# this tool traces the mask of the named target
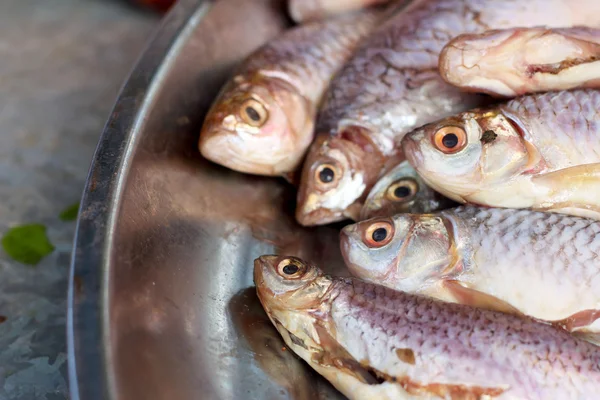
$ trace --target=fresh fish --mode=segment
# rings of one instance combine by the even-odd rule
[[[261,303],[288,346],[350,399],[594,399],[600,391],[600,352],[596,346],[573,337],[563,330],[522,317],[458,304],[445,303],[422,296],[395,291],[349,278],[332,278],[323,274],[318,268],[293,257],[263,256],[255,261],[254,278]]]
[[[484,104],[486,97],[462,92],[443,81],[438,73],[438,58],[443,47],[453,38],[464,33],[476,33],[517,26],[530,27],[542,25],[557,27],[600,24],[600,2],[593,0],[535,0],[529,1],[507,0],[418,0],[412,2],[371,34],[367,40],[363,41],[352,58],[336,76],[324,100],[316,126],[317,139],[311,146],[302,172],[296,217],[301,225],[317,225],[349,218],[356,220],[366,196],[379,177],[401,161],[400,141],[404,134],[422,125]],[[353,161],[342,160],[349,155],[359,161],[350,172],[344,169]],[[325,169],[327,173],[322,175],[318,172]]]
[[[367,11],[326,21],[312,23],[289,30],[279,38],[259,49],[244,62],[230,81],[226,84],[207,115],[200,137],[199,147],[204,157],[229,168],[242,172],[263,175],[286,175],[292,173],[299,165],[313,138],[313,130],[317,106],[332,77],[350,56],[358,42],[367,34],[378,20],[378,13]]]
[[[288,5],[288,10],[291,17],[295,22],[300,23],[329,18],[335,15],[376,5],[385,4],[391,0],[289,0]]]
[[[392,216],[399,213],[428,213],[447,208],[457,204],[452,201],[439,194],[427,186],[408,162],[404,161],[396,166],[376,183],[367,197],[360,214],[360,220],[383,216]]]
[[[405,137],[403,145],[407,158],[425,182],[435,190],[458,202],[498,207],[534,209],[600,219],[600,92],[589,89],[529,95],[491,108],[463,113],[420,128]]]
[[[551,321],[571,331],[600,334],[600,222],[584,218],[525,210],[483,208],[468,206],[444,211],[434,214],[399,214],[389,218],[378,218],[345,227],[341,235],[342,253],[351,273],[359,278],[394,289],[426,295],[442,300],[528,315],[541,320]]]
[[[536,28],[519,28],[489,31],[482,34],[468,34],[459,36],[446,45],[440,56],[439,66],[442,78],[449,83],[464,90],[487,93],[496,96],[514,97],[521,95],[554,90],[562,90],[578,88],[600,88],[600,30],[586,27],[562,28],[553,29],[542,27]]]

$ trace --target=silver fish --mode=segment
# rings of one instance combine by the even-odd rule
[[[514,97],[521,95],[554,90],[563,90],[579,88],[600,88],[600,29],[584,27],[564,28],[539,28],[519,28],[488,31],[482,34],[468,34],[459,36],[448,43],[441,53],[439,63],[440,74],[445,81],[464,90],[487,93],[496,96]]]
[[[462,92],[443,81],[438,72],[438,60],[440,52],[449,41],[460,34],[484,32],[491,29],[540,26],[561,27],[576,25],[598,26],[600,22],[600,2],[593,0],[535,0],[529,1],[507,0],[416,0],[386,22],[361,44],[353,57],[336,76],[326,96],[317,121],[316,135],[324,138],[314,142],[309,151],[303,170],[298,198],[297,220],[304,225],[316,225],[348,218],[356,219],[368,192],[382,174],[402,160],[400,141],[406,133],[422,125],[484,104],[484,97]],[[363,161],[348,172],[344,169],[350,163],[340,159],[348,154]],[[320,180],[321,175],[314,172],[326,167],[330,172],[324,175],[326,181]],[[342,154],[333,157],[330,153],[343,149]]]
[[[380,179],[371,190],[360,213],[360,220],[383,216],[392,216],[399,213],[428,213],[448,208],[456,204],[452,201],[439,194],[427,186],[414,169],[406,160],[395,167]]]
[[[288,10],[291,17],[295,22],[300,23],[328,18],[340,14],[365,8],[371,6],[385,4],[391,0],[288,0]]]
[[[342,253],[352,274],[362,279],[398,290],[430,296],[441,300],[527,315],[554,323],[570,331],[598,334],[600,340],[600,222],[584,218],[523,210],[484,208],[468,206],[425,215],[398,214],[390,218],[378,218],[345,227],[341,233]]]
[[[332,77],[350,56],[358,42],[369,33],[379,18],[379,12],[367,11],[320,22],[316,22],[289,30],[280,37],[259,49],[248,58],[224,87],[207,114],[200,136],[199,148],[204,157],[229,168],[242,172],[263,175],[287,175],[296,170],[312,140],[317,107]]]
[[[589,89],[526,96],[488,109],[474,110],[420,128],[405,137],[403,145],[407,158],[423,179],[435,190],[458,202],[498,207],[534,209],[600,219],[600,123],[600,92]]]
[[[288,346],[350,399],[594,399],[600,391],[600,352],[596,346],[573,337],[563,330],[522,317],[461,305],[441,302],[422,296],[395,291],[354,279],[326,277],[318,268],[293,257],[263,256],[255,261],[254,276],[259,298],[268,315]]]

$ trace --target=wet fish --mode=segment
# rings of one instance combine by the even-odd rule
[[[600,219],[600,101],[600,91],[586,89],[541,94],[522,97],[494,107],[463,113],[420,128],[405,137],[403,144],[407,158],[426,183],[439,192],[459,202],[498,207],[534,209]]]
[[[593,0],[535,0],[531,1],[503,0],[422,0],[413,2],[376,30],[361,44],[353,57],[336,76],[326,96],[317,121],[317,138],[310,149],[303,170],[298,198],[297,220],[303,225],[317,225],[349,218],[356,220],[366,196],[379,177],[403,159],[399,144],[404,134],[422,125],[484,104],[486,97],[462,92],[443,81],[438,73],[438,58],[443,47],[453,38],[464,33],[476,33],[494,29],[545,25],[552,27],[600,24],[600,2]],[[358,159],[358,163],[345,160],[347,156]],[[346,171],[347,165],[353,165],[354,170]]]
[[[199,148],[204,157],[224,166],[241,172],[273,176],[289,174],[297,168],[313,138],[313,129],[317,106],[332,77],[350,56],[358,42],[369,32],[378,19],[378,12],[366,11],[326,21],[312,23],[289,30],[279,38],[265,45],[248,58],[224,87],[207,114],[200,136]]]
[[[406,160],[396,166],[389,172],[381,178],[377,182],[368,195],[360,214],[360,220],[381,216],[392,216],[399,213],[428,213],[447,208],[457,204],[439,194],[427,186],[414,169]]]
[[[600,352],[596,346],[577,339],[562,330],[521,317],[462,305],[441,302],[422,296],[395,291],[350,278],[332,278],[323,274],[318,268],[293,257],[263,256],[255,261],[254,278],[261,303],[288,346],[350,399],[405,399],[409,398],[486,399],[593,399],[600,390]]]
[[[445,81],[464,90],[487,93],[496,96],[514,97],[520,95],[553,90],[562,90],[578,88],[600,88],[600,30],[586,27],[562,28],[539,28],[519,28],[489,31],[482,34],[468,34],[459,36],[446,45],[440,56],[440,74]]]
[[[328,18],[340,14],[351,11],[357,10],[371,6],[385,4],[391,0],[288,0],[288,10],[291,17],[295,22],[300,23]]]
[[[341,235],[342,253],[351,273],[359,278],[397,290],[422,294],[446,301],[455,302],[502,311],[525,314],[541,320],[551,321],[571,331],[600,334],[600,222],[584,218],[525,210],[486,208],[470,206],[447,210],[434,214],[399,214],[389,218],[377,218],[345,227]]]

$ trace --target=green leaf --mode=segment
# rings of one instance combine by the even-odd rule
[[[77,219],[79,208],[79,203],[75,203],[62,211],[59,215],[59,218],[63,221],[72,221]]]
[[[31,265],[37,265],[44,257],[53,252],[54,247],[50,242],[46,233],[46,226],[39,224],[29,224],[14,227],[8,230],[4,235],[1,242],[4,251],[13,259],[24,264]]]

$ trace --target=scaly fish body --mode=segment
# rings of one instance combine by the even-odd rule
[[[342,235],[342,252],[352,274],[362,279],[394,289],[423,294],[443,300],[525,314],[538,319],[560,323],[570,331],[600,332],[593,324],[600,316],[600,222],[584,218],[523,210],[469,207],[441,211],[435,214],[417,215],[399,214],[391,218],[365,221],[345,228]],[[375,229],[385,229],[386,235],[379,231],[379,241],[372,240]]]
[[[200,150],[205,157],[215,162],[241,172],[263,175],[285,175],[294,171],[298,166],[312,140],[317,106],[332,77],[350,56],[358,43],[371,29],[378,19],[379,13],[370,11],[309,24],[289,30],[280,37],[259,49],[244,62],[230,81],[226,84],[207,115],[200,137]]]
[[[291,257],[264,256],[255,261],[254,277],[261,303],[288,346],[350,399],[450,398],[539,399],[593,399],[600,389],[600,353],[595,346],[574,338],[564,331],[517,316],[456,304],[444,303],[421,296],[399,292],[352,279],[326,277],[315,267]]]
[[[382,216],[392,216],[399,213],[428,213],[443,209],[448,208],[455,203],[439,194],[427,186],[414,169],[407,161],[403,161],[378,180],[367,197],[360,214],[361,220]]]
[[[468,34],[459,36],[446,45],[440,56],[440,73],[445,81],[464,90],[487,93],[492,95],[511,97],[538,92],[574,89],[579,88],[600,88],[600,30],[586,27],[562,28],[540,28],[518,28],[488,31],[482,34]]]
[[[288,0],[288,10],[291,17],[295,22],[300,23],[328,18],[343,13],[389,2],[391,0]]]
[[[419,126],[483,104],[484,98],[473,94],[464,93],[444,82],[438,72],[439,55],[444,46],[453,38],[461,34],[484,32],[490,29],[539,26],[560,27],[581,24],[600,25],[600,3],[592,0],[571,1],[565,0],[504,1],[500,0],[422,0],[412,2],[407,8],[386,22],[362,43],[356,53],[337,75],[326,95],[317,123],[316,135],[331,136],[330,140],[320,142],[351,141],[362,148],[363,169],[378,171],[379,175],[372,181],[365,181],[364,190],[344,196],[344,204],[352,200],[351,207],[359,208],[378,177],[399,161],[389,162],[389,158],[397,158],[401,139],[406,133]],[[302,175],[297,218],[302,225],[314,225],[324,223],[313,216],[329,214],[327,221],[349,218],[356,219],[357,215],[341,204],[329,205],[313,200],[326,195],[312,174],[306,173]],[[309,153],[316,154],[304,166],[304,170],[314,170],[325,161],[316,156],[319,150],[311,149]],[[302,209],[312,193],[313,201],[322,211],[314,214]],[[350,191],[341,184],[326,191]],[[368,175],[360,169],[349,173]]]
[[[463,113],[423,127],[405,137],[403,144],[407,158],[423,179],[434,189],[459,202],[499,207],[528,208],[595,218],[600,218],[600,109],[600,91],[587,89],[526,96],[492,108]]]

